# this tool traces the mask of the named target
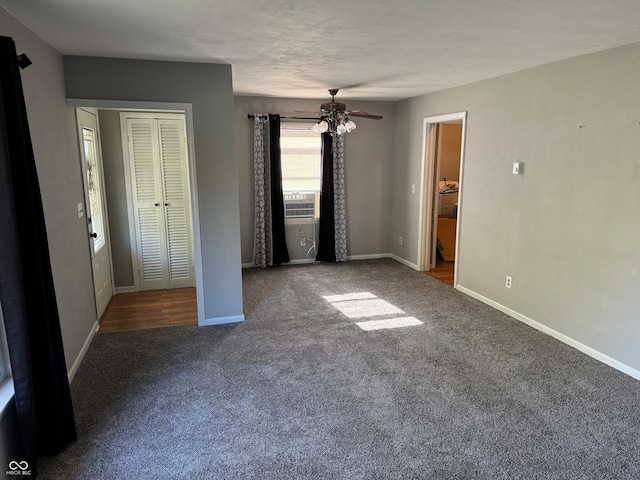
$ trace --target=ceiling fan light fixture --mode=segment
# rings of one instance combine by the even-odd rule
[[[349,133],[357,128],[356,124],[352,121],[351,120],[347,120],[345,124],[344,124],[347,132]]]
[[[312,127],[313,132],[323,133],[327,132],[329,128],[327,121],[323,120],[322,120],[316,124]]]
[[[328,132],[333,136],[351,132],[356,129],[356,124],[349,119],[349,114],[359,118],[365,118],[379,120],[384,117],[377,115],[371,115],[366,112],[358,110],[348,111],[345,104],[334,100],[339,89],[329,89],[332,98],[330,102],[321,103],[320,113],[310,112],[298,112],[301,113],[309,113],[315,115],[319,115],[319,122],[312,127],[313,132],[323,133]]]

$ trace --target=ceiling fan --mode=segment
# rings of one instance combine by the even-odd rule
[[[320,121],[314,126],[314,130],[321,133],[328,132],[333,135],[336,134],[341,135],[346,132],[350,132],[356,128],[355,123],[348,118],[355,117],[379,120],[384,117],[370,114],[366,112],[358,110],[347,110],[345,103],[335,102],[335,96],[340,89],[329,89],[329,92],[332,97],[331,101],[321,104],[320,108],[320,112],[297,112],[300,113],[312,113],[320,116]]]

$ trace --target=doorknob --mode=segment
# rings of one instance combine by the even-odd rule
[[[98,234],[94,232],[95,233],[91,233],[89,236],[95,239],[96,237],[97,239]]]
[[[159,203],[155,203],[155,206],[159,206],[161,204]]]
[[[164,206],[169,206],[169,203],[165,203]]]

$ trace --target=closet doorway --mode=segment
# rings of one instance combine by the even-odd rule
[[[136,291],[171,289],[195,286],[192,217],[191,213],[185,118],[183,114],[172,113],[120,112],[120,122],[122,137],[124,172],[125,177],[134,286]]]
[[[427,271],[432,276],[455,287],[457,285],[458,243],[461,222],[462,192],[462,183],[466,111],[447,115],[425,118],[423,125],[423,147],[419,228],[420,236],[418,258],[418,264],[421,271]]]

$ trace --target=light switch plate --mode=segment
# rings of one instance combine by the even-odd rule
[[[84,208],[83,203],[78,203],[77,206],[77,212],[78,218],[82,218],[84,215]]]
[[[513,165],[513,172],[511,172],[515,175],[520,175],[524,174],[524,162],[514,162]]]

